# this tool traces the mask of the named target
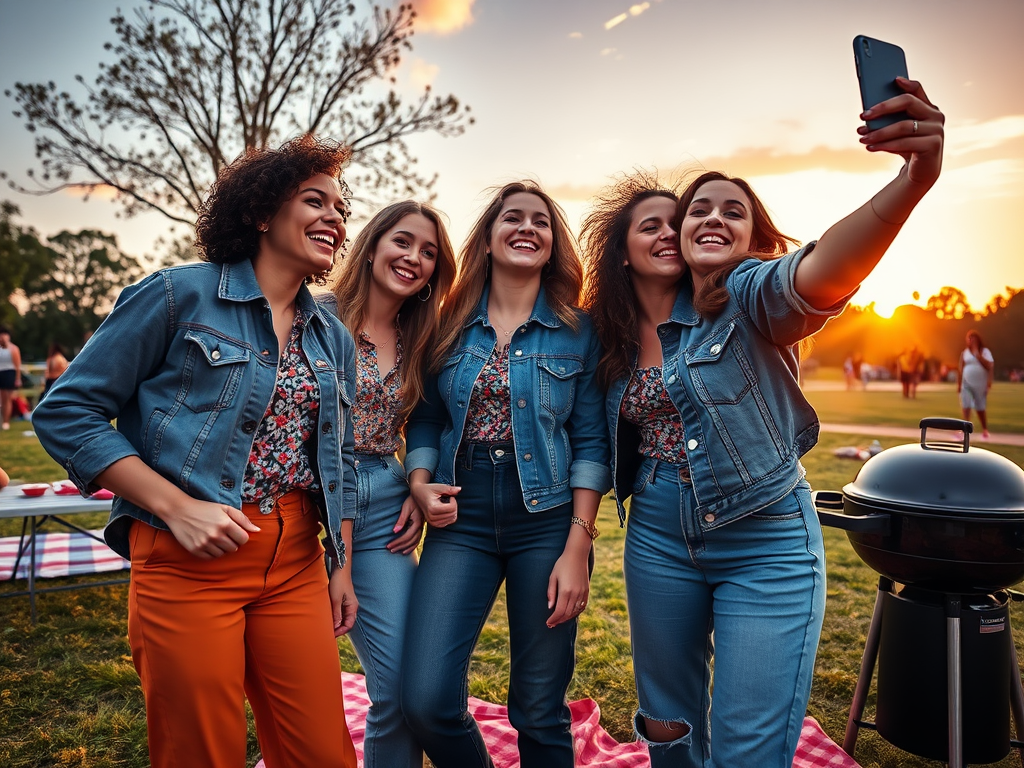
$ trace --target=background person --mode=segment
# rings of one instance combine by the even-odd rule
[[[44,383],[40,397],[44,396],[60,375],[62,375],[67,368],[69,363],[60,344],[53,342],[50,346],[47,354]]]
[[[957,384],[963,420],[971,421],[971,409],[976,411],[982,427],[981,438],[988,439],[990,435],[987,425],[987,396],[994,380],[994,358],[977,331],[971,329],[966,336],[966,348],[961,352],[959,362]]]
[[[246,759],[246,697],[251,705],[263,758],[274,768],[317,766],[356,768],[356,754],[346,726],[336,639],[354,624],[356,606],[347,554],[355,499],[350,408],[355,382],[354,343],[342,323],[317,305],[305,284],[310,277],[327,273],[344,238],[347,207],[337,178],[349,150],[305,135],[276,150],[250,150],[221,171],[197,221],[196,244],[205,261],[162,270],[123,291],[111,313],[36,410],[36,427],[42,442],[84,494],[105,486],[117,495],[104,537],[113,550],[132,560],[128,629],[132,654],[146,701],[151,765],[238,768]],[[334,568],[328,580],[319,533],[324,525]]]
[[[862,207],[831,227],[817,242],[786,255],[791,239],[779,232],[747,182],[712,171],[693,180],[674,207],[671,192],[625,186],[604,196],[582,226],[593,280],[586,299],[604,347],[600,377],[608,386],[607,411],[614,448],[616,499],[632,495],[623,562],[639,705],[635,731],[648,744],[652,768],[748,766],[790,768],[808,702],[825,601],[824,546],[799,457],[816,444],[819,423],[799,387],[799,343],[840,312],[861,281],[869,274],[941,170],[944,118],[914,81],[896,79],[904,93],[862,113],[863,120],[906,110],[910,118],[875,131],[859,129],[868,150],[899,154],[907,161],[897,177]]]
[[[422,768],[423,753],[402,715],[400,697],[402,646],[417,558],[415,552],[423,532],[423,516],[410,494],[404,468],[396,455],[402,448],[406,420],[424,392],[423,369],[434,348],[440,307],[455,277],[455,256],[439,213],[427,205],[406,200],[380,210],[360,232],[343,264],[333,289],[341,317],[357,341],[357,388],[353,412],[357,501],[353,535],[353,585],[360,605],[355,625],[349,636],[365,673],[370,701],[363,746],[364,768]]]
[[[21,358],[20,349],[11,340],[11,330],[5,326],[0,326],[0,418],[0,426],[4,430],[10,429],[10,421],[12,414],[12,402],[16,391],[21,388]]]
[[[402,705],[408,722],[437,768],[492,767],[482,736],[467,709],[468,671],[471,654],[503,581],[506,589],[510,648],[509,719],[517,734],[522,766],[571,768],[575,760],[566,693],[573,674],[577,618],[587,605],[594,525],[601,496],[610,487],[608,442],[603,420],[601,393],[594,380],[600,347],[587,318],[576,307],[582,280],[581,266],[562,210],[535,183],[523,182],[505,185],[490,201],[462,248],[459,278],[446,302],[438,347],[425,397],[409,419],[407,466],[412,494],[429,524],[413,589],[403,665]]]

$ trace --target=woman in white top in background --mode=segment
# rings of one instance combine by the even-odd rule
[[[985,345],[978,332],[972,329],[966,335],[966,348],[961,352],[958,371],[958,392],[964,420],[971,420],[970,414],[972,409],[976,411],[982,427],[981,439],[989,439],[989,432],[987,426],[987,393],[991,388],[994,377],[994,359],[992,353]]]

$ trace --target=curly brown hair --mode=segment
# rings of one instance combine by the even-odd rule
[[[309,133],[283,144],[279,149],[249,148],[230,164],[221,170],[200,210],[196,226],[196,247],[202,259],[215,264],[237,263],[254,257],[258,251],[259,226],[269,222],[285,202],[293,196],[301,183],[314,176],[324,174],[340,179],[341,170],[351,156],[351,149],[331,140],[319,139]],[[317,276],[317,282],[323,282],[322,276]]]
[[[579,319],[573,310],[578,305],[583,279],[583,272],[576,245],[563,210],[534,180],[524,180],[507,184],[496,190],[487,206],[477,220],[460,252],[459,271],[455,284],[446,300],[436,350],[430,361],[430,370],[437,372],[458,342],[467,319],[477,307],[489,278],[489,264],[488,245],[493,227],[507,199],[514,194],[525,193],[534,195],[544,202],[550,213],[553,240],[550,267],[542,280],[548,305],[561,321],[574,330],[579,329]]]
[[[636,301],[624,261],[627,254],[627,238],[637,206],[645,200],[655,197],[663,197],[676,203],[677,195],[674,189],[661,183],[656,173],[639,169],[618,178],[614,183],[597,194],[581,226],[580,235],[587,275],[584,291],[583,306],[590,316],[603,349],[598,368],[598,381],[606,389],[618,379],[628,374],[639,351],[639,337]]]
[[[715,171],[710,171],[701,174],[688,184],[679,199],[676,218],[673,225],[678,233],[686,212],[701,186],[712,181],[725,181],[735,184],[746,194],[751,204],[752,231],[749,251],[738,256],[709,273],[694,297],[694,306],[702,315],[714,315],[722,310],[729,298],[726,282],[729,275],[741,262],[752,258],[764,261],[775,259],[786,254],[791,246],[800,246],[799,241],[782,233],[774,224],[764,204],[745,180]]]
[[[400,373],[402,382],[402,423],[423,396],[424,363],[434,349],[441,308],[455,278],[456,266],[454,251],[440,213],[430,205],[410,200],[391,204],[380,211],[363,227],[333,281],[332,289],[337,301],[339,317],[355,336],[361,331],[366,313],[372,267],[366,259],[374,254],[382,237],[409,214],[420,214],[436,226],[438,251],[426,299],[415,296],[407,299],[399,310],[398,319],[403,347],[403,356]]]

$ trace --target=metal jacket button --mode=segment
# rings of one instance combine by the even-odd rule
[[[687,443],[687,448],[690,450],[695,450],[698,446],[698,441],[691,438]]]
[[[496,449],[494,453],[496,457],[500,458],[504,456],[506,452],[502,449]]]
[[[531,505],[535,506],[538,504],[538,500],[534,499],[530,501]]]
[[[531,461],[532,459],[532,454],[530,453],[526,453],[523,457],[525,461]]]
[[[523,353],[521,349],[517,349],[514,354],[518,357],[518,356],[522,356]]]
[[[718,355],[722,348],[720,344],[714,344],[710,349],[710,353],[713,355]]]
[[[706,522],[711,523],[715,521],[716,517],[713,513],[709,513],[705,514],[704,519]]]
[[[215,360],[215,361],[220,359],[221,355],[220,351],[216,349],[212,351],[211,355],[211,359]]]
[[[336,483],[332,482],[328,484],[328,491],[332,493],[335,492],[336,488]]]
[[[330,422],[326,423],[322,426],[322,431],[325,435],[326,434],[330,433],[332,430],[332,425]]]
[[[242,426],[243,431],[247,434],[252,434],[256,429],[258,425],[256,421],[252,420],[247,420],[249,421],[244,422]]]
[[[675,374],[671,374],[667,380],[667,383],[671,384],[675,382],[677,378]]]
[[[525,399],[521,398],[517,401],[517,406],[520,408],[525,408],[527,404]]]

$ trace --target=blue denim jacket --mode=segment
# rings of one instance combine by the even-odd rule
[[[611,487],[610,447],[602,411],[602,394],[594,378],[600,347],[588,317],[579,311],[580,329],[577,333],[563,324],[548,305],[542,288],[529,319],[512,337],[509,352],[509,382],[511,395],[512,430],[524,501],[529,511],[542,511],[572,501],[572,488],[588,488],[604,494]],[[406,471],[422,468],[432,472],[435,483],[454,483],[456,456],[461,443],[473,387],[494,347],[497,335],[487,321],[487,289],[474,313],[468,318],[459,347],[451,354],[438,375],[427,377],[425,398],[412,413],[407,430]]]
[[[818,418],[800,390],[797,342],[821,329],[829,318],[841,312],[849,296],[827,310],[815,310],[794,291],[795,268],[800,259],[814,247],[814,243],[774,261],[747,260],[728,277],[729,302],[715,318],[702,318],[692,306],[692,288],[688,280],[683,283],[669,319],[658,327],[663,357],[663,382],[684,423],[686,453],[703,528],[710,530],[760,510],[788,494],[805,474],[799,458],[818,442]],[[611,434],[615,436],[614,475],[620,522],[626,519],[622,501],[632,493],[638,460],[634,427],[619,416],[628,376],[612,384],[606,398],[606,414]]]
[[[278,344],[269,308],[257,282],[250,260],[228,265],[189,264],[158,271],[122,292],[113,310],[35,410],[33,422],[44,447],[66,470],[83,494],[96,491],[95,477],[119,459],[134,455],[193,497],[240,508],[243,478],[258,425],[271,400],[277,376]],[[319,386],[321,400],[315,454],[311,451],[311,463],[321,486],[318,505],[336,552],[345,557],[340,534],[341,518],[355,516],[354,440],[350,411],[355,385],[355,347],[349,332],[330,313],[322,311],[306,287],[301,288],[296,304],[309,319],[302,336],[302,346]],[[167,531],[166,524],[151,513],[117,497],[105,533],[106,542],[118,553],[128,558],[128,531],[133,518]]]

